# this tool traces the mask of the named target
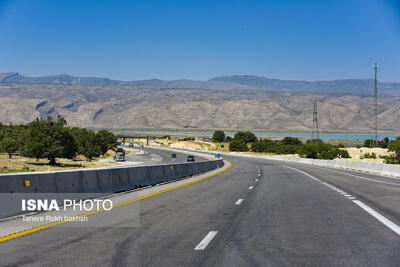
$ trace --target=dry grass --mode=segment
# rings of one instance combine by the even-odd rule
[[[55,166],[48,165],[48,159],[41,159],[37,160],[33,158],[29,158],[15,155],[10,159],[7,154],[0,154],[0,173],[30,172],[39,171],[52,171],[61,170],[89,168],[103,167],[107,166],[116,165],[116,163],[102,162],[98,162],[99,157],[88,162],[83,156],[79,156],[75,159],[71,159],[57,158],[56,162],[59,163]],[[102,157],[102,158],[106,158],[112,156],[109,154]]]
[[[385,159],[380,158],[380,156],[386,156],[394,154],[390,152],[389,153],[387,149],[379,148],[369,148],[363,147],[359,148],[353,147],[348,147],[350,148],[345,148],[343,149],[347,150],[351,158],[347,160],[352,160],[368,162],[372,162],[383,163]],[[367,153],[371,154],[375,153],[377,158],[376,159],[370,158],[361,159],[362,154],[363,155]]]
[[[154,145],[159,145],[174,148],[188,149],[203,150],[215,150],[217,145],[213,143],[201,141],[200,140],[192,141],[181,141],[165,139],[157,139],[152,141],[153,146]]]

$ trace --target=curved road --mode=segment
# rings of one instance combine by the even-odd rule
[[[173,152],[168,152],[168,151],[150,148],[144,148],[145,154],[126,154],[126,161],[122,164],[129,164],[129,162],[133,162],[136,163],[135,166],[146,165],[150,165],[175,162],[173,163],[187,162],[187,158],[188,154],[182,153],[175,153],[177,157],[173,160],[171,156]],[[203,161],[204,159],[197,157],[195,157],[195,161]],[[124,149],[130,149],[128,148],[124,147],[126,148]]]
[[[400,266],[400,234],[394,232],[400,223],[400,181],[367,174],[271,161],[226,156],[233,164],[232,168],[202,181],[150,196],[125,206],[132,209],[139,208],[140,222],[136,227],[118,227],[118,222],[108,227],[80,228],[68,228],[58,226],[0,243],[1,266],[63,266],[67,265],[86,266],[300,266]],[[393,224],[391,228],[378,220],[380,214]],[[106,216],[102,215],[98,220],[106,220],[112,217],[112,212]],[[141,194],[145,195],[148,189],[143,189]],[[366,207],[376,212],[366,212]],[[125,218],[120,212],[120,221]]]

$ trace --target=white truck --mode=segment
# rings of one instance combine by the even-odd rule
[[[118,161],[125,161],[125,150],[122,148],[117,148],[117,151],[114,157],[115,160]]]

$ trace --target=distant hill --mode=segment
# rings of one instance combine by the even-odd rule
[[[369,132],[373,127],[373,100],[371,96],[353,95],[346,94],[338,95],[302,92],[261,90],[218,90],[163,88],[158,87],[150,88],[148,86],[114,85],[95,86],[59,84],[4,83],[0,83],[0,123],[26,123],[36,118],[61,115],[65,117],[70,125],[83,127],[108,128],[166,128],[183,129],[187,128],[208,129],[241,129],[269,131],[273,130],[308,131],[312,130],[313,101],[318,101],[319,127],[321,131],[331,131],[350,132],[354,131]],[[380,96],[378,105],[378,121],[380,130],[400,132],[400,97]]]
[[[359,94],[361,95],[373,93],[374,83],[374,79],[349,79],[326,81],[299,81],[287,80],[271,79],[263,77],[247,75],[234,75],[232,76],[224,76],[212,78],[210,81],[233,83],[261,89],[274,90],[282,91],[282,90],[302,92],[324,93],[329,94]],[[400,95],[400,83],[379,83],[378,85],[381,95]]]
[[[360,79],[325,81],[292,81],[245,75],[215,77],[207,81],[183,80],[166,81],[155,79],[135,81],[122,81],[93,77],[75,77],[65,74],[31,78],[15,73],[0,73],[0,122],[25,123],[39,117],[63,115],[71,125],[100,128],[168,128],[229,129],[311,131],[312,127],[312,107],[314,101],[318,101],[320,131],[332,131],[349,132],[354,131],[369,132],[373,127],[373,80]],[[400,83],[379,83],[378,121],[380,130],[400,132]]]
[[[273,79],[258,76],[244,75],[236,75],[215,77],[206,81],[186,80],[186,79],[167,81],[156,79],[129,81],[121,81],[95,77],[76,77],[64,74],[39,77],[30,77],[24,76],[16,72],[12,73],[0,73],[0,83],[48,84],[80,85],[95,86],[107,86],[116,85],[155,88],[195,89],[236,90],[264,90],[283,91],[306,92],[329,94],[346,94],[365,95],[372,94],[375,82],[371,79],[354,79],[323,81],[300,81]],[[379,94],[385,96],[400,96],[400,83],[395,83],[383,82],[378,84],[379,88]]]

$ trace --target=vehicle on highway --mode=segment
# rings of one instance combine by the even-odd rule
[[[117,150],[117,154],[120,153],[124,154],[122,155],[125,156],[125,151],[122,147],[118,147]]]
[[[172,153],[171,155],[171,159],[172,157],[173,159],[178,157],[177,156],[175,153]]]
[[[114,159],[117,161],[125,161],[125,155],[126,154],[119,152],[115,154]]]
[[[195,160],[194,156],[190,155],[187,157],[187,162],[194,162]]]

